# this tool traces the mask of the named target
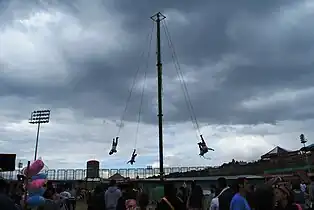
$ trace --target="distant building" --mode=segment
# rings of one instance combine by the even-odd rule
[[[109,176],[109,180],[114,180],[118,182],[124,181],[125,179],[125,177],[124,177],[118,173],[115,174],[110,177]]]
[[[309,173],[311,169],[314,173],[314,152],[306,152],[306,155],[299,150],[294,151],[290,151],[278,146],[277,146],[265,154],[261,156],[261,159],[253,162],[249,162],[237,161],[233,159],[229,163],[225,163],[218,167],[209,167],[203,170],[199,171],[191,171],[183,173],[178,172],[169,174],[165,177],[171,178],[182,177],[194,177],[217,176],[232,176],[245,174],[252,175],[262,175],[266,177],[271,176],[293,176],[305,173],[309,175],[313,176],[314,174]]]
[[[261,160],[270,160],[274,158],[286,156],[290,154],[294,154],[297,152],[293,151],[289,151],[278,146],[276,146],[276,147],[265,154],[261,156]]]
[[[313,174],[309,173],[314,169],[313,164],[314,166],[314,152],[312,151],[305,152],[305,153],[300,150],[290,151],[284,149],[280,147],[277,147],[269,152],[261,156],[261,162],[264,162],[264,174],[267,176],[273,175],[277,175],[294,176],[295,174],[299,174],[305,172],[312,176]]]

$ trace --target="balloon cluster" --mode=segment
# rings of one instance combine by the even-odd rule
[[[42,160],[36,160],[28,167],[30,168],[25,168],[22,170],[24,175],[30,178],[26,181],[28,182],[26,186],[27,186],[28,195],[26,199],[26,204],[31,207],[37,207],[42,205],[45,203],[45,199],[43,196],[44,192],[45,194],[46,189],[45,185],[47,184],[47,175],[44,173],[40,173],[43,168],[44,168],[44,164]]]

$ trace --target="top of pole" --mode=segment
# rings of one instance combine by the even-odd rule
[[[50,110],[36,110],[31,113],[31,118],[29,119],[29,123],[34,124],[49,123],[50,117]]]
[[[159,22],[165,19],[167,17],[165,16],[160,12],[159,12],[154,15],[150,17],[153,21],[158,22]]]

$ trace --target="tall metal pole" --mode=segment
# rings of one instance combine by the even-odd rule
[[[40,121],[38,124],[36,138],[35,148],[34,161],[37,159],[38,147],[39,134],[40,128]]]
[[[160,23],[163,19],[167,18],[159,12],[150,18],[156,22],[157,28],[157,32],[156,36],[157,40],[157,49],[156,53],[157,57],[157,65],[156,63],[157,69],[157,75],[158,91],[157,95],[158,99],[158,118],[159,148],[159,163],[160,177],[160,181],[162,182],[164,181],[164,177],[163,156],[163,112],[162,95],[163,91],[162,84],[162,69],[161,52],[161,48],[160,27]]]

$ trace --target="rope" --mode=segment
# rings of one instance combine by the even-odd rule
[[[142,86],[141,95],[139,111],[138,116],[137,126],[136,130],[136,134],[134,146],[134,149],[136,149],[137,145],[138,136],[140,124],[142,111],[143,103],[144,94],[146,85],[147,73],[149,66],[149,60],[151,52],[152,39],[153,35],[153,30],[152,30],[149,42],[147,57],[146,68],[144,72],[143,84]]]
[[[211,158],[208,158],[204,156],[200,156],[203,158],[207,160],[211,160]]]
[[[121,117],[120,121],[118,125],[119,129],[118,127],[117,135],[115,136],[119,136],[122,128],[123,127],[123,123],[129,106],[130,101],[134,88],[136,84],[137,79],[140,69],[141,65],[139,64],[133,80],[132,83],[131,87],[129,91],[125,107]],[[154,23],[151,30],[148,34],[146,40],[149,40],[152,35],[154,28]],[[142,54],[141,52],[140,60],[142,60],[142,59],[145,54],[145,50],[143,50]]]
[[[190,117],[194,128],[195,128],[199,135],[201,134],[200,129],[200,127],[197,120],[193,105],[191,102],[190,96],[188,90],[187,85],[184,79],[183,73],[182,73],[180,64],[178,60],[170,34],[165,20],[162,23],[164,27],[163,26],[165,34],[165,35],[167,39],[169,48],[172,50],[172,57],[176,71],[177,75],[179,78],[181,87],[184,94],[185,101],[188,109],[190,113]]]

